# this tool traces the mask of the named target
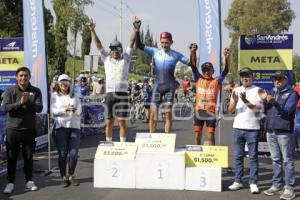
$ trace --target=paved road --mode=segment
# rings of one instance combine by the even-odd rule
[[[223,169],[223,192],[180,191],[158,190],[119,189],[105,189],[93,188],[93,160],[98,141],[105,139],[103,134],[95,134],[95,135],[82,138],[79,162],[76,170],[77,176],[81,184],[79,187],[62,188],[60,185],[61,181],[58,173],[54,171],[50,176],[41,176],[35,173],[35,180],[40,189],[35,192],[24,192],[24,176],[22,170],[18,170],[17,178],[14,192],[10,195],[4,195],[0,192],[0,199],[30,200],[34,199],[41,200],[80,200],[84,199],[89,200],[129,200],[136,199],[151,200],[155,199],[172,200],[194,200],[199,199],[204,200],[208,199],[215,200],[219,200],[230,199],[234,200],[243,199],[255,199],[268,200],[279,199],[279,196],[273,197],[269,197],[262,194],[252,195],[247,187],[237,192],[228,191],[227,188],[232,182],[233,178],[233,174]],[[176,146],[181,147],[187,144],[193,144],[193,135],[192,120],[186,120],[184,121],[178,121],[174,122],[173,132],[177,134]],[[271,183],[271,167],[269,158],[260,159],[260,177],[259,186],[261,190],[267,189]],[[229,145],[230,149],[230,166],[233,166],[231,142],[231,134],[232,120],[228,119],[221,122],[221,138],[220,136],[221,145]],[[138,121],[135,125],[129,125],[128,129],[130,141],[133,141],[136,132],[147,132],[147,125]],[[45,151],[34,155],[37,159],[34,164],[35,170],[42,169],[47,169],[47,157]],[[297,198],[300,199],[300,187],[299,185],[300,163],[296,162],[297,176],[297,185],[296,190]],[[55,167],[57,158],[54,146],[53,148],[52,167]],[[0,187],[2,191],[6,183],[4,175],[0,179]],[[248,168],[246,168],[245,184],[248,182]],[[158,128],[162,131],[164,126],[160,122]],[[248,166],[248,162],[246,158],[246,166]]]

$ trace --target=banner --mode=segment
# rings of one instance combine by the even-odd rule
[[[15,84],[16,80],[15,77],[15,73],[16,69],[22,66],[24,66],[24,63],[23,38],[2,38],[4,39],[0,39],[0,90],[4,90],[8,87]]]
[[[238,65],[239,69],[245,67],[249,67],[254,70],[254,84],[265,89],[269,90],[274,87],[271,77],[277,70],[287,70],[290,84],[292,83],[294,76],[292,71],[293,69],[293,34],[271,35],[262,35],[259,34],[255,35],[240,35],[239,52],[239,60]]]
[[[221,60],[221,40],[220,33],[221,35],[220,22],[221,18],[219,9],[220,4],[219,0],[198,0],[199,14],[200,37],[199,44],[200,42],[199,51],[200,49],[199,56],[200,54],[199,66],[205,62],[211,62],[215,69],[215,76],[220,76]]]
[[[25,66],[31,70],[31,84],[41,89],[43,100],[43,109],[42,113],[48,113],[48,99],[47,76],[47,67],[46,62],[45,43],[44,23],[43,6],[43,1],[39,0],[29,0],[27,1],[23,1],[23,8],[24,30],[24,46]]]

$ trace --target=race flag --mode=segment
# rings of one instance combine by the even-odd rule
[[[24,0],[23,3],[24,32],[24,50],[25,66],[31,70],[31,84],[41,89],[43,100],[43,109],[42,113],[48,113],[48,99],[47,76],[47,67],[45,49],[45,36],[44,27],[43,0]]]
[[[203,62],[210,62],[214,65],[215,71],[214,76],[220,76],[221,60],[221,30],[220,26],[221,22],[220,7],[220,0],[198,0],[199,12],[200,40],[199,49],[199,58],[200,56],[199,65],[200,67]]]

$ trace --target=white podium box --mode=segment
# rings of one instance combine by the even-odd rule
[[[97,188],[135,188],[135,160],[121,160],[99,159],[95,159],[94,162],[94,187]]]
[[[97,149],[95,156],[94,163],[94,187],[107,188],[135,188],[135,156],[137,148],[137,145],[133,143],[105,142],[101,142]]]
[[[187,167],[185,171],[185,189],[188,190],[209,191],[221,192],[222,190],[222,168],[218,167]]]
[[[136,189],[161,189],[180,190],[184,190],[185,174],[185,151],[179,150],[171,153],[162,153],[164,152],[156,153],[151,153],[141,152],[136,154]]]

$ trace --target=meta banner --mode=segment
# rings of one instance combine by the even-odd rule
[[[31,70],[31,84],[41,89],[43,100],[43,113],[47,113],[48,104],[47,97],[48,93],[47,84],[47,74],[46,72],[47,68],[46,64],[45,43],[44,22],[43,5],[43,1],[39,0],[28,0],[23,2],[23,7],[24,29],[24,46],[25,62],[25,66]]]
[[[250,67],[254,72],[254,84],[265,89],[270,89],[275,86],[273,86],[272,75],[278,70],[288,70],[289,81],[291,84],[293,77],[293,35],[291,34],[265,35],[258,35],[240,35],[239,56],[239,69],[246,67]]]
[[[24,53],[23,42],[23,38],[0,38],[0,90],[4,90],[8,87],[15,84],[16,80],[15,77],[15,73],[16,69],[22,66],[24,66]]]
[[[200,58],[199,65],[205,62],[211,62],[216,70],[214,75],[219,76],[220,72],[221,64],[221,53],[220,20],[221,19],[220,12],[220,0],[198,0],[200,29],[200,47],[199,45],[200,54],[199,52]]]

